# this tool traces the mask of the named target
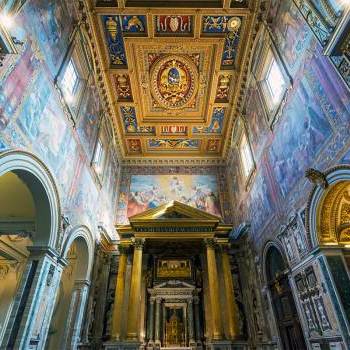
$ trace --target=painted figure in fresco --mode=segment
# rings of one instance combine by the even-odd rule
[[[209,195],[205,197],[205,210],[210,213],[216,215],[220,216],[220,213],[218,209],[218,201],[214,193],[212,192],[211,191]]]
[[[181,197],[182,194],[184,189],[184,184],[182,180],[176,176],[174,176],[170,181],[169,186],[170,184],[171,192],[173,192],[174,193],[176,197]]]

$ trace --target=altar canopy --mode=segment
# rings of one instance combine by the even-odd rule
[[[227,341],[233,341],[237,333],[237,309],[234,300],[232,276],[230,271],[228,237],[232,227],[222,223],[219,217],[179,202],[174,201],[130,217],[130,224],[116,227],[121,238],[119,249],[120,253],[113,317],[111,349],[140,345],[141,340],[146,343],[148,348],[186,348],[202,348],[204,344],[221,348],[227,346]],[[126,267],[128,259],[132,260],[130,269]],[[141,299],[141,303],[135,302]]]

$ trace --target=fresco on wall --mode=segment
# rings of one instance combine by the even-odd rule
[[[127,216],[129,217],[173,200],[176,200],[199,209],[204,210],[214,215],[221,216],[220,206],[217,182],[216,176],[212,175],[132,175],[127,210]]]
[[[93,159],[92,158],[93,151],[97,136],[98,126],[101,110],[100,102],[97,89],[94,87],[87,90],[86,95],[83,101],[80,111],[80,118],[77,130],[82,144],[84,148],[87,153],[89,159]]]
[[[261,104],[257,95],[257,90],[251,90],[248,96],[246,104],[246,118],[249,129],[249,138],[253,152],[256,162],[260,157],[261,153],[263,149],[265,139],[268,133],[268,129],[266,119],[263,113],[258,113],[257,107],[263,108]]]
[[[69,41],[69,36],[72,30],[72,20],[73,18],[64,0],[49,0],[45,1],[37,0],[29,1],[28,6],[24,6],[24,16],[31,19],[29,21],[25,21],[26,25],[31,33],[35,36],[42,53],[45,59],[45,62],[49,68],[52,74],[57,74],[67,49]]]
[[[273,0],[271,6],[269,17],[272,24],[271,26],[273,31],[276,36],[279,50],[284,57],[289,67],[294,71],[297,69],[302,59],[303,59],[306,48],[310,45],[310,41],[313,37],[313,35],[307,24],[297,8],[292,1],[287,1]]]
[[[250,205],[249,209],[250,213],[250,220],[252,225],[252,229],[255,233],[259,231],[266,224],[267,220],[271,219],[274,209],[274,200],[271,187],[269,186],[267,174],[265,166],[261,164],[257,171],[250,193]]]
[[[35,71],[39,68],[40,62],[34,53],[30,41],[27,41],[21,59],[11,72],[7,75],[5,80],[0,82],[0,130],[4,130],[8,124],[11,117],[13,117],[23,98],[23,96],[27,91]]]
[[[295,184],[303,175],[306,168],[312,164],[318,153],[325,144],[332,132],[331,126],[324,113],[317,102],[311,98],[313,93],[305,80],[300,85],[285,111],[285,118],[276,129],[275,138],[270,149],[270,160],[276,180],[280,187],[283,196],[286,196],[291,189]]]

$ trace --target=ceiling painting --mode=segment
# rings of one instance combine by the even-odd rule
[[[183,15],[160,15],[155,17],[155,32],[157,36],[170,36],[174,35],[183,36],[193,36],[193,16]]]
[[[251,12],[246,1],[239,2],[226,0],[222,2],[206,2],[214,5],[212,10],[206,7],[191,8],[191,1],[181,8],[157,6],[153,1],[147,8],[142,6],[146,2],[139,2],[139,6],[135,7],[128,1],[119,1],[115,3],[108,1],[99,1],[94,10],[96,20],[94,24],[101,56],[105,59],[105,76],[108,81],[109,96],[113,101],[114,122],[123,155],[127,159],[148,158],[152,159],[158,154],[162,157],[193,157],[222,159],[225,148],[229,143],[231,131],[235,116],[235,106],[242,81],[241,66],[246,59],[247,45],[246,39],[252,28]]]
[[[197,126],[193,127],[193,134],[221,134],[223,127],[225,111],[225,107],[217,107],[215,108],[214,108],[211,120],[211,124],[207,127],[201,126]]]
[[[124,36],[133,35],[138,35],[145,36],[147,35],[146,16],[142,15],[143,16],[135,15],[122,15],[124,16],[119,16],[123,33]]]
[[[120,110],[124,125],[126,134],[143,134],[154,135],[155,133],[155,127],[151,126],[138,126],[135,108],[132,106],[121,106]]]
[[[148,141],[148,145],[150,149],[167,150],[177,150],[181,149],[184,150],[197,150],[200,146],[200,140],[198,139],[149,139]]]
[[[131,88],[130,84],[130,80],[128,74],[119,74],[114,76],[115,87],[117,96],[117,100],[121,102],[131,102],[133,101]]]

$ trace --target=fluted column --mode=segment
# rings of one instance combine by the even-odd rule
[[[138,341],[139,339],[139,314],[141,298],[141,288],[142,266],[142,252],[144,243],[144,239],[136,239],[134,245],[133,263],[131,281],[128,313],[127,330],[127,340]]]
[[[201,329],[200,322],[199,297],[197,296],[195,297],[194,298],[194,313],[195,325],[196,341],[197,343],[201,343]]]
[[[151,345],[153,343],[154,339],[154,306],[155,300],[152,296],[149,300],[148,313],[148,322],[147,331],[148,341]]]
[[[224,282],[225,297],[226,303],[226,308],[225,308],[228,325],[229,337],[231,340],[238,336],[239,332],[238,327],[238,309],[234,297],[233,281],[231,271],[228,252],[228,246],[222,246],[221,248]]]
[[[156,345],[160,345],[160,326],[161,326],[160,322],[161,302],[161,298],[156,298],[155,318],[155,343]]]
[[[125,275],[127,259],[127,248],[125,247],[119,246],[119,250],[120,254],[119,258],[119,262],[117,278],[115,292],[115,297],[113,310],[112,323],[112,339],[116,340],[120,340],[121,330],[121,326],[122,312],[124,301],[125,279]]]
[[[209,294],[211,307],[212,321],[212,340],[222,340],[221,322],[221,318],[219,300],[219,289],[217,268],[216,259],[215,249],[216,245],[214,239],[206,239],[205,241],[208,270],[208,274]]]
[[[188,325],[188,329],[189,345],[195,344],[194,333],[194,326],[193,307],[193,301],[194,300],[190,299],[187,301]]]

